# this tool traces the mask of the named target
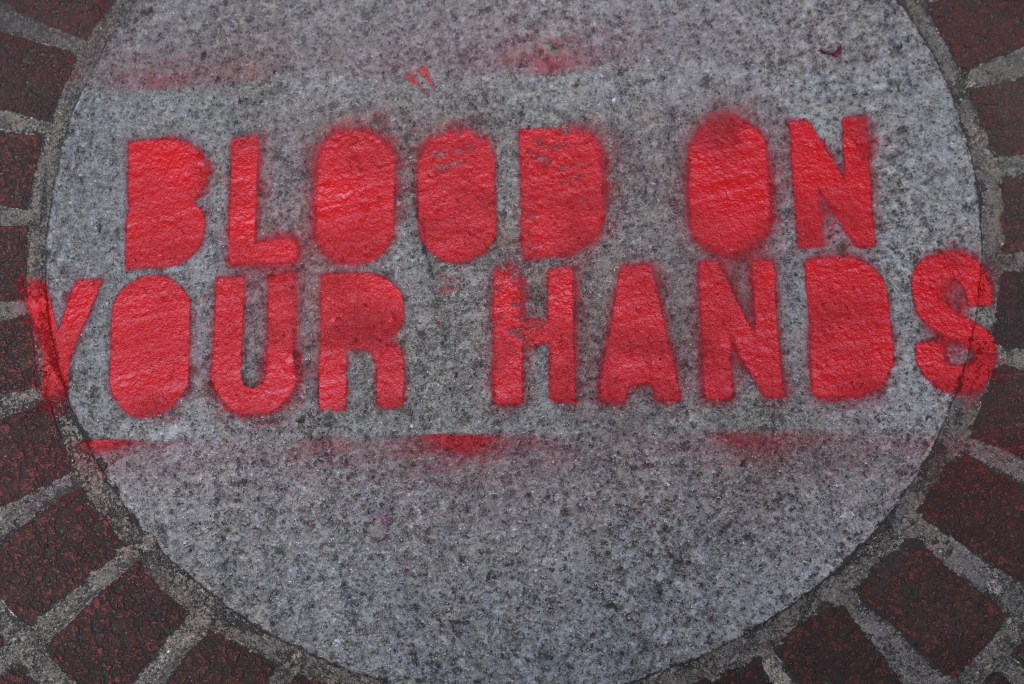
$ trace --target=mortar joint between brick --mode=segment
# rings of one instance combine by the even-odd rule
[[[100,568],[90,573],[81,585],[54,605],[23,632],[24,639],[29,643],[44,643],[48,645],[53,638],[88,606],[93,599],[117,580],[140,558],[143,551],[136,546],[126,546],[117,550],[113,559]]]
[[[915,530],[920,533],[916,536],[925,546],[945,567],[993,601],[1007,616],[1024,620],[1024,585],[970,550],[956,539],[922,519]]]
[[[48,134],[52,128],[52,123],[30,117],[17,112],[6,110],[0,110],[0,131],[22,134],[30,134],[44,136]]]
[[[162,684],[171,676],[191,650],[198,644],[210,629],[213,622],[212,616],[208,611],[202,610],[188,612],[183,623],[166,640],[159,653],[138,676],[135,684]]]
[[[1024,48],[1020,48],[1005,55],[1001,55],[973,68],[966,74],[965,81],[968,88],[973,89],[1018,80],[1024,76]]]
[[[936,684],[953,682],[952,678],[939,670],[931,661],[920,652],[898,628],[863,603],[854,591],[842,598],[837,604],[846,609],[853,620],[879,653],[885,658],[889,666],[904,684]]]
[[[37,388],[31,388],[31,389],[15,392],[8,393],[0,395],[0,420],[5,419],[15,414],[23,412],[37,407],[42,401],[42,396]]]
[[[74,475],[68,474],[0,508],[0,539],[6,537],[35,519],[42,511],[76,486],[77,482]]]
[[[91,41],[82,39],[45,24],[27,15],[20,13],[5,2],[0,2],[0,24],[3,28],[2,32],[22,38],[77,54],[81,53]]]
[[[795,684],[786,671],[782,660],[778,657],[774,651],[769,650],[761,652],[760,656],[764,670],[769,679],[772,684]]]

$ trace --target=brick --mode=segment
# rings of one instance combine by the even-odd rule
[[[1010,682],[1005,675],[997,672],[990,674],[985,680],[985,684],[1010,684]]]
[[[204,684],[265,684],[269,681],[274,669],[273,665],[262,657],[246,650],[240,645],[218,634],[210,633],[187,655],[169,680],[169,684],[190,684],[200,682]]]
[[[932,19],[949,48],[955,62],[961,69],[970,69],[996,57],[1004,55],[1024,45],[1024,5],[1018,0],[938,0],[929,6]]]
[[[21,299],[27,271],[28,249],[27,227],[0,227],[0,301],[13,301]]]
[[[30,205],[34,179],[42,146],[41,138],[37,135],[0,132],[0,206],[22,209],[27,209]]]
[[[108,684],[126,684],[133,682],[158,653],[166,640],[184,620],[187,611],[163,592],[141,565],[137,564],[95,598],[75,619],[52,639],[50,651],[56,663],[77,682],[104,682]]]
[[[34,680],[25,674],[15,671],[11,671],[0,677],[0,684],[35,684]]]
[[[1024,273],[1007,272],[1002,274],[999,280],[999,289],[997,305],[997,318],[993,333],[998,344],[1009,349],[1019,349],[1024,348]]]
[[[34,520],[10,535],[0,543],[0,597],[19,618],[32,622],[72,591],[80,586],[89,574],[111,560],[120,544],[106,520],[88,501],[82,490],[74,490],[49,507]]]
[[[1024,581],[1024,485],[994,471],[970,456],[963,457],[945,466],[938,482],[932,487],[919,510],[927,521],[955,539],[973,552],[1020,581]]]
[[[1000,367],[995,370],[982,398],[981,405],[971,429],[972,437],[1005,450],[1020,458],[1024,458],[1024,371],[1006,367]]]
[[[899,550],[883,558],[873,569],[858,591],[865,604],[893,625],[919,650],[941,670],[956,678],[994,637],[1006,617],[994,602],[950,570],[917,540],[907,543]]]
[[[764,670],[760,659],[755,659],[743,667],[729,670],[724,673],[717,679],[713,683],[708,680],[700,680],[699,684],[772,684]]]
[[[977,110],[981,126],[987,131],[990,148],[998,155],[1024,155],[1024,79],[1011,82],[1001,83],[972,90],[970,96]]]
[[[44,24],[82,38],[88,38],[96,26],[113,4],[113,0],[6,0],[6,4]]]
[[[898,679],[890,669],[885,659],[876,649],[845,609],[829,605],[789,633],[777,651],[792,679],[798,684],[821,684],[825,682],[859,682],[865,684],[898,684]]]
[[[12,111],[37,119],[52,121],[58,102],[75,63],[74,55],[66,51],[0,32],[0,109]]]
[[[0,392],[9,392],[27,390],[36,385],[35,358],[35,350],[31,330],[31,324],[27,315],[19,318],[0,320]]]
[[[1024,643],[1017,645],[1011,653],[1011,655],[1015,660],[1024,665]]]
[[[307,678],[303,676],[297,676],[292,680],[291,684],[322,684],[318,680],[314,680]]]
[[[1003,204],[1001,222],[1004,235],[1002,250],[1006,252],[1013,252],[1024,251],[1024,178],[1005,178],[1001,184],[1001,189]]]
[[[63,476],[72,470],[70,459],[62,444],[54,418],[46,405],[41,405],[33,409],[10,416],[0,422],[0,505],[10,503]]]

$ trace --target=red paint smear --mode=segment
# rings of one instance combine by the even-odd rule
[[[505,442],[500,436],[483,434],[430,434],[414,439],[413,444],[428,453],[474,458],[496,453]]]
[[[554,455],[569,453],[569,444],[560,440],[519,435],[441,433],[416,436],[390,437],[365,440],[355,440],[340,438],[301,440],[272,447],[279,455],[273,457],[294,463],[312,466],[319,470],[345,469],[352,459],[363,461],[405,460],[424,458],[428,470],[439,472],[471,465],[484,465],[513,458],[528,452],[543,452]],[[115,465],[129,458],[145,454],[145,465],[151,465],[164,458],[167,448],[185,443],[180,441],[94,439],[81,443],[94,456],[100,457],[108,465]]]
[[[590,36],[569,33],[556,36],[535,36],[523,35],[517,36],[516,45],[501,53],[500,61],[507,69],[538,75],[549,75],[560,74],[584,68],[591,68],[612,61],[619,56],[618,52],[596,44]]]
[[[390,46],[383,54],[373,34],[352,37],[339,52],[320,56],[322,64],[336,70],[351,70],[402,77],[428,97],[435,86],[434,74],[424,65],[410,71],[407,65],[426,59],[437,69],[451,68],[474,73],[520,72],[537,75],[555,75],[610,64],[635,60],[649,48],[652,36],[635,26],[617,26],[614,30],[594,28],[548,36],[511,25],[494,26],[493,19],[468,23],[465,29],[452,35],[430,34],[432,44],[425,48],[420,39],[422,34],[410,33],[409,39]],[[150,45],[140,45],[117,55],[117,63],[103,63],[93,75],[92,82],[100,86],[134,90],[167,90],[190,87],[241,86],[262,82],[306,65],[298,61],[302,46],[290,46],[274,40],[270,30],[262,36],[248,36],[245,44],[229,37],[220,39],[206,51],[154,52]]]
[[[318,470],[345,470],[354,461],[359,462],[422,458],[428,471],[438,473],[468,467],[484,467],[531,454],[544,453],[549,466],[555,467],[572,461],[579,454],[577,442],[527,435],[465,434],[453,433],[365,440],[333,439],[298,441],[275,448],[281,459]],[[837,434],[820,429],[770,432],[725,431],[690,436],[712,442],[730,454],[709,460],[695,442],[686,439],[684,446],[672,441],[647,444],[648,450],[672,453],[687,449],[698,467],[717,469],[735,457],[740,467],[763,468],[777,475],[779,468],[793,465],[798,454],[804,459],[810,449],[818,465],[839,471],[863,466],[863,457],[851,458],[849,454],[863,454],[884,459],[897,443],[924,449],[934,441],[934,435],[912,431],[898,435],[884,432],[863,432],[855,434]],[[110,466],[144,454],[146,467],[161,459],[166,449],[182,442],[170,442],[96,439],[83,442],[83,446]],[[630,459],[628,449],[621,458]]]
[[[213,54],[203,50],[198,56],[194,54],[152,54],[141,49],[133,50],[131,57],[121,64],[107,66],[97,70],[93,80],[100,85],[135,90],[167,90],[189,87],[238,86],[261,82],[293,66],[291,59],[273,52],[269,45],[261,44],[258,61],[246,56],[254,53],[250,48],[221,48]]]
[[[98,456],[128,449],[138,445],[152,444],[152,442],[133,440],[103,439],[84,440],[81,444],[88,451],[94,455]]]
[[[423,94],[429,98],[430,92],[434,87],[434,82],[428,69],[424,66],[420,66],[415,71],[411,71],[406,74],[406,80],[413,85],[420,89]]]

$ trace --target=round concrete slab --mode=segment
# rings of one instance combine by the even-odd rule
[[[70,405],[89,439],[125,441],[102,457],[125,502],[170,557],[237,611],[273,632],[351,670],[402,681],[627,681],[701,654],[772,616],[822,580],[873,531],[911,481],[943,423],[950,398],[930,385],[915,365],[914,344],[928,334],[914,313],[909,274],[922,257],[950,246],[980,252],[977,200],[967,147],[942,75],[905,13],[892,2],[818,3],[813,7],[711,2],[675,7],[621,3],[508,6],[422,3],[236,5],[140,2],[115,34],[80,99],[63,148],[49,228],[47,279],[52,292],[67,292],[77,278],[105,278],[74,362]],[[777,221],[759,255],[776,263],[786,398],[766,400],[742,370],[732,402],[708,402],[700,395],[696,267],[708,255],[691,239],[681,206],[686,144],[707,114],[735,111],[764,131],[774,175]],[[317,405],[320,274],[337,271],[316,248],[310,226],[313,161],[326,134],[346,124],[371,127],[391,139],[399,158],[396,241],[381,258],[356,270],[383,274],[400,288],[405,305],[406,402],[396,410],[376,407],[370,359],[353,355],[347,410],[326,412]],[[168,413],[144,421],[125,413],[110,390],[110,324],[115,296],[140,273],[125,270],[126,152],[129,140],[180,137],[203,150],[215,173],[200,204],[208,219],[205,242],[195,257],[166,271],[192,298],[192,376],[186,395]],[[263,148],[260,231],[299,237],[301,385],[281,412],[248,420],[225,411],[209,384],[214,279],[244,273],[252,283],[245,371],[252,383],[261,375],[265,270],[225,266],[230,140],[258,134]],[[805,259],[830,254],[856,255],[874,266],[888,284],[896,361],[884,390],[864,399],[838,403],[815,400],[808,382]],[[570,259],[523,263],[519,253],[519,130],[580,125],[598,135],[608,156],[609,209],[600,242]],[[495,267],[520,263],[541,315],[546,271],[567,264],[579,279],[579,402],[568,407],[548,400],[543,351],[530,359],[526,400],[514,410],[492,404],[490,304]],[[470,264],[445,264],[426,252],[417,234],[415,159],[422,142],[456,122],[490,138],[497,153],[498,237],[491,250]],[[878,246],[853,250],[838,229],[821,250],[796,247],[787,121],[806,118],[839,157],[843,117],[867,115],[877,149],[873,164]],[[654,263],[679,367],[682,401],[664,404],[642,389],[617,408],[602,404],[596,390],[617,276],[631,263]]]

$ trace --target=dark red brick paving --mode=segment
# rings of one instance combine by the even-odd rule
[[[822,684],[826,682],[843,682],[869,684],[898,684],[899,681],[884,658],[876,649],[845,609],[829,605],[789,633],[777,650],[789,674],[796,684]]]
[[[264,684],[269,681],[274,669],[272,664],[259,655],[248,651],[238,644],[218,634],[210,633],[189,653],[169,680],[169,684]]]
[[[28,254],[27,237],[27,228],[21,227],[0,227],[0,301],[13,301],[21,299],[26,275]]]
[[[0,684],[35,684],[35,680],[34,680],[25,674],[19,672],[11,671],[0,677]]]
[[[1024,348],[1024,273],[1006,272],[1001,275],[999,281],[997,309],[997,318],[993,333],[998,344],[1008,349],[1019,349]]]
[[[165,641],[184,620],[187,611],[164,593],[144,569],[141,563],[137,564],[104,591],[52,640],[50,650],[56,663],[77,682],[104,682],[108,684],[127,684],[133,681],[159,652]]]
[[[1024,79],[980,88],[970,91],[970,97],[976,107],[981,125],[986,130],[992,151],[998,155],[1024,155]]]
[[[970,456],[965,456],[946,465],[939,480],[930,491],[920,510],[925,519],[975,553],[1018,580],[1024,580],[1024,485],[991,469]]]
[[[90,572],[101,567],[111,560],[120,545],[106,520],[88,501],[82,490],[74,490],[43,511],[37,518],[8,536],[0,545],[0,597],[19,618],[31,622],[72,591],[80,586]]]
[[[35,349],[32,336],[30,319],[26,316],[17,318],[0,320],[0,392],[10,392],[27,390],[36,385],[35,362]]]
[[[1006,677],[1006,676],[1000,673],[991,673],[985,680],[985,684],[1011,684],[1009,680]]]
[[[1024,371],[1006,367],[1000,367],[995,370],[985,391],[979,411],[971,428],[971,436],[981,441],[1003,449],[1020,458],[1024,458]]]
[[[1004,55],[1024,45],[1024,4],[1017,0],[937,0],[928,7],[936,26],[947,44],[955,62],[961,69],[970,69],[996,57]]]
[[[42,146],[41,138],[37,135],[0,132],[0,206],[22,209],[26,209],[30,206],[33,183]]]
[[[53,416],[44,404],[33,409],[12,415],[0,422],[0,505],[12,502],[48,484],[70,472],[71,464],[69,457],[61,442]]]
[[[81,38],[88,38],[95,27],[112,5],[114,0],[6,0],[6,4],[46,25],[56,28]]]
[[[71,53],[50,46],[42,45],[20,37],[0,33],[0,109],[12,111],[34,118],[51,121],[67,80],[75,65],[75,56]]]
[[[901,549],[884,557],[874,568],[858,591],[864,603],[896,627],[905,637],[942,671],[955,677],[988,645],[1006,618],[998,606],[986,596],[951,571],[917,540],[905,543]]]
[[[713,683],[708,680],[700,680],[699,684],[772,684],[764,671],[760,658],[756,659],[743,667],[730,670],[725,672],[717,679]]]
[[[1003,204],[1003,210],[1001,216],[1001,223],[1004,235],[1002,250],[1008,252],[1024,251],[1024,178],[1005,178],[1001,184],[1001,189]]]

